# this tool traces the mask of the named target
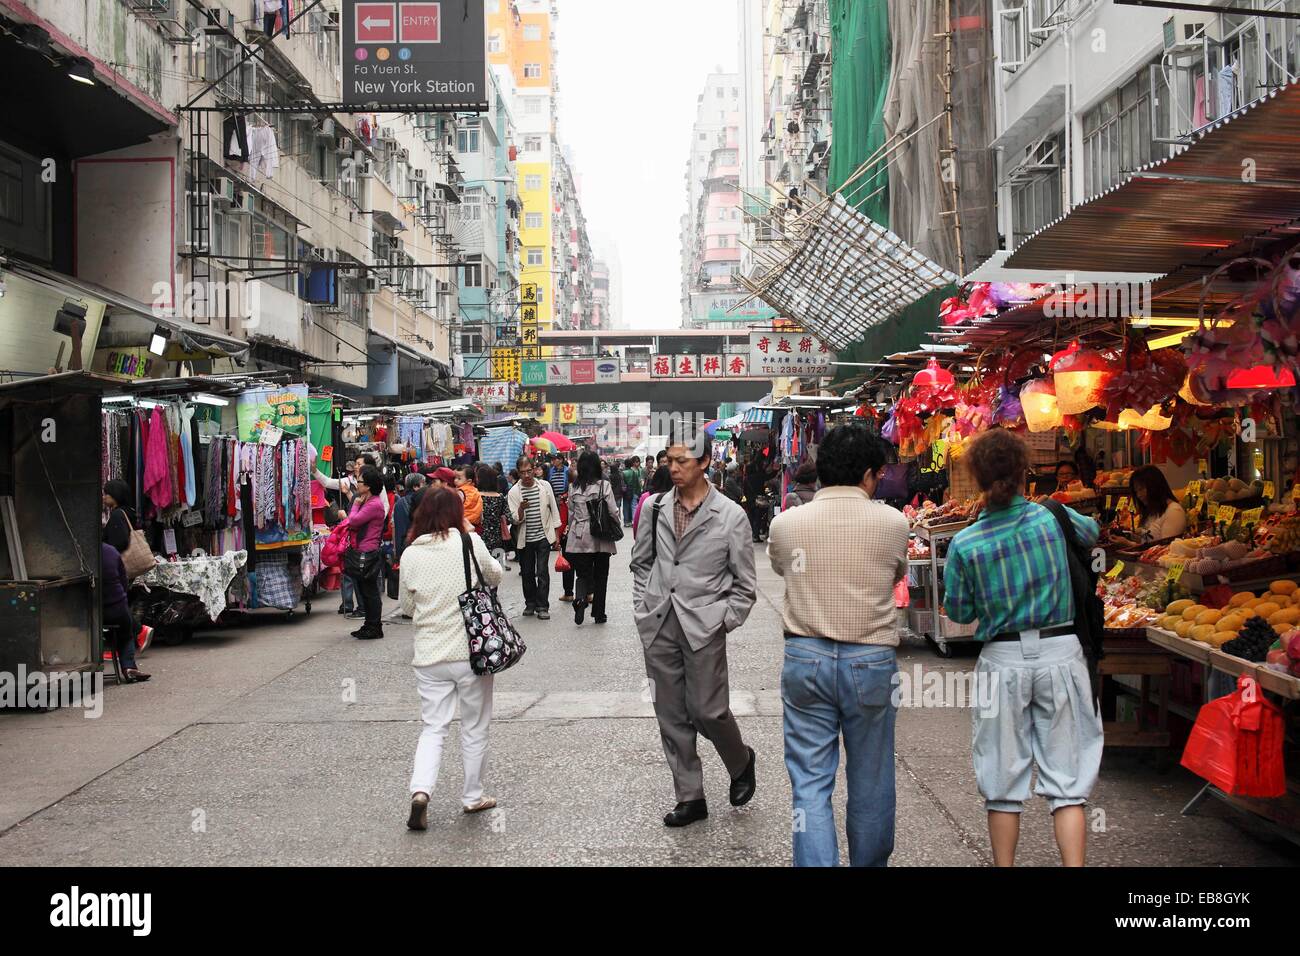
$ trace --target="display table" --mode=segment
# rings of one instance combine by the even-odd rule
[[[1166,748],[1170,743],[1168,721],[1171,668],[1171,654],[1144,641],[1107,641],[1104,645],[1104,655],[1097,665],[1099,677],[1099,693],[1104,697],[1107,677],[1136,676],[1139,681],[1136,719],[1132,721],[1106,721],[1103,726],[1106,747],[1145,747]],[[1158,682],[1157,718],[1154,728],[1147,725],[1147,712],[1151,703],[1152,677],[1165,678]]]
[[[226,607],[227,591],[235,577],[246,564],[248,556],[246,551],[240,550],[214,556],[200,555],[176,561],[160,562],[152,569],[134,580],[131,584],[164,588],[178,593],[194,595],[201,601],[211,620],[216,621]]]
[[[1234,676],[1245,674],[1254,678],[1260,687],[1289,701],[1300,700],[1300,679],[1272,670],[1262,663],[1253,662],[1225,653],[1206,644],[1179,637],[1175,633],[1151,626],[1146,631],[1150,642],[1172,653],[1188,658],[1210,669]],[[1288,763],[1286,795],[1273,799],[1248,798],[1229,794],[1208,783],[1182,809],[1182,815],[1189,815],[1208,797],[1214,797],[1242,813],[1251,815],[1279,836],[1300,845],[1300,779]]]

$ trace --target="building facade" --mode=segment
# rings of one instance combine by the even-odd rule
[[[22,206],[20,215],[0,215],[1,274],[19,286],[40,269],[47,289],[90,301],[96,323],[82,349],[89,368],[107,351],[140,351],[157,327],[171,332],[171,346],[147,366],[150,374],[285,370],[312,384],[349,395],[396,400],[448,395],[458,283],[451,266],[459,254],[448,213],[460,174],[454,159],[454,115],[335,113],[341,97],[340,26],[335,2],[304,10],[287,32],[281,20],[268,37],[242,1],[210,0],[201,12],[180,0],[77,2],[70,0],[10,0],[0,7],[0,70],[10,90],[24,89],[0,115],[1,202]],[[55,364],[54,341],[30,341],[20,316],[0,300],[0,342],[17,372],[46,371]]]
[[[697,101],[697,110],[684,177],[687,207],[682,219],[682,327],[705,327],[712,316],[722,313],[741,298],[737,274],[740,264],[741,205],[740,184],[740,150],[741,146],[740,77],[735,73],[711,72]]]

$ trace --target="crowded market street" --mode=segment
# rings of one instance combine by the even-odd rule
[[[383,641],[354,641],[326,595],[309,615],[260,617],[255,627],[201,632],[181,647],[153,647],[141,660],[156,677],[147,684],[106,687],[102,717],[88,720],[78,708],[43,714],[0,713],[0,863],[7,865],[785,865],[790,861],[790,783],[782,762],[780,582],[756,544],[760,594],[749,621],[728,640],[732,708],[757,754],[757,795],[743,810],[725,806],[726,772],[707,743],[700,743],[712,816],[684,830],[665,829],[659,818],[673,794],[645,684],[644,664],[631,619],[628,550],[622,542],[610,569],[609,624],[574,626],[569,605],[553,602],[550,622],[524,616],[517,564],[501,586],[507,609],[529,645],[524,661],[497,679],[485,783],[499,807],[474,817],[461,814],[456,795],[461,775],[458,736],[453,725],[426,833],[404,827],[411,749],[419,733],[418,700],[411,686],[409,625],[387,623]],[[1175,764],[1162,771],[1150,757],[1108,750],[1090,807],[1089,864],[1145,866],[1294,865],[1298,853],[1212,800],[1187,817],[1177,812],[1202,784]],[[902,707],[897,727],[897,842],[891,866],[986,866],[991,860],[983,806],[971,769],[969,708]],[[1050,866],[1059,862],[1044,802],[1028,803],[1019,863]],[[969,650],[945,661],[919,641],[900,647],[899,670],[966,671],[976,659]],[[843,770],[834,801],[843,831]]]

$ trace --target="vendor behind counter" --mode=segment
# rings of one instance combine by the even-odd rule
[[[1112,537],[1113,542],[1138,545],[1150,540],[1161,540],[1182,535],[1188,527],[1188,519],[1185,511],[1174,495],[1164,474],[1155,465],[1146,465],[1134,471],[1130,480],[1130,499],[1137,510],[1139,521],[1138,534],[1134,537]]]

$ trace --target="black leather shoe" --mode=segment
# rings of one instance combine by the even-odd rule
[[[583,624],[586,605],[586,603],[581,601],[574,601],[573,605],[575,625],[579,625]]]
[[[738,807],[744,805],[750,801],[754,795],[756,787],[755,767],[756,755],[752,748],[748,748],[750,756],[748,765],[739,777],[733,779],[730,788],[730,804]]]
[[[356,631],[351,632],[351,636],[355,638],[364,638],[366,634],[367,629],[364,625]]]
[[[664,824],[669,827],[683,827],[699,820],[706,819],[708,815],[706,799],[700,799],[691,801],[679,802],[674,809],[664,816]]]

